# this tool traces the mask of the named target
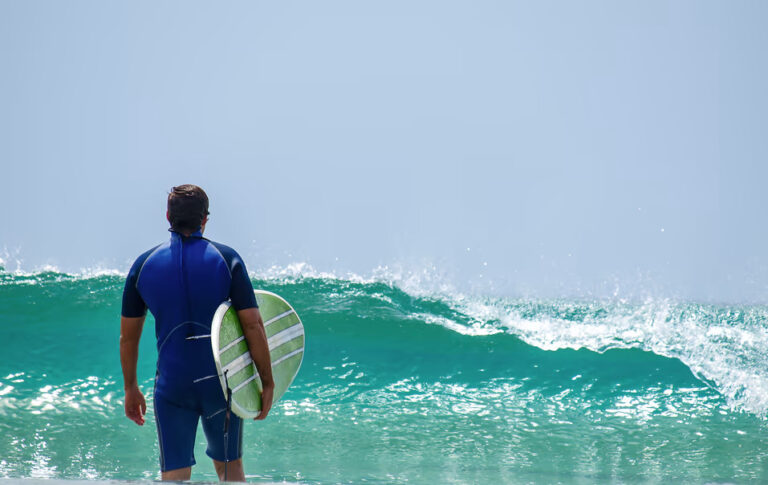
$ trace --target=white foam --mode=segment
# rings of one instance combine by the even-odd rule
[[[27,271],[20,268],[8,272],[15,276],[33,278],[52,273],[66,278],[77,279],[91,279],[106,276],[114,276],[125,277],[128,273],[125,271],[111,268],[107,268],[98,266],[93,268],[82,268],[76,272],[66,272],[61,270],[55,265],[46,264],[35,268],[31,271]]]
[[[362,284],[382,283],[392,287],[396,287],[413,296],[419,297],[436,296],[447,296],[456,292],[454,286],[448,283],[444,273],[440,272],[436,266],[432,265],[419,268],[404,267],[400,265],[375,267],[368,275],[363,275],[353,272],[322,271],[317,269],[308,262],[294,262],[283,266],[277,265],[248,272],[251,278],[269,281],[286,282],[291,282],[303,279],[321,279]]]
[[[550,316],[541,311],[532,311],[533,318],[523,316],[521,309],[527,302],[496,299],[471,298],[461,296],[447,299],[452,307],[477,321],[476,328],[494,322],[497,327],[517,336],[527,343],[545,350],[572,349],[585,348],[599,353],[614,348],[637,348],[682,361],[699,378],[722,394],[732,408],[764,416],[768,415],[768,330],[762,326],[736,321],[718,322],[714,310],[692,304],[674,304],[668,301],[650,300],[638,305],[555,302],[541,302],[543,306],[554,305],[565,311],[570,307],[590,307],[594,310],[604,309],[606,313],[588,312],[583,320]],[[754,317],[758,323],[768,318],[764,308],[751,309],[760,314]],[[696,306],[699,311],[693,316],[680,317]],[[445,327],[457,330],[451,324]]]

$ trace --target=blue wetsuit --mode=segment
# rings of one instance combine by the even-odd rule
[[[155,318],[158,355],[154,397],[155,414],[160,446],[161,470],[166,471],[195,465],[193,450],[198,421],[201,417],[208,444],[207,455],[218,461],[230,461],[242,457],[242,420],[232,413],[229,428],[229,440],[225,447],[223,434],[226,404],[213,359],[210,343],[210,326],[215,311],[222,302],[229,299],[236,310],[257,307],[252,286],[242,259],[232,248],[204,239],[199,231],[187,237],[173,231],[170,240],[142,254],[134,263],[127,278],[123,295],[122,316],[139,317],[145,315],[148,307]]]

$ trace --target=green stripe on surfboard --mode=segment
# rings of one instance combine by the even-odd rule
[[[261,408],[261,382],[248,352],[248,348],[236,312],[228,302],[224,302],[216,312],[212,324],[212,348],[223,391],[226,397],[226,384],[233,390],[232,399],[232,408],[235,413],[244,418],[256,417]],[[299,317],[293,309],[284,299],[272,293],[256,289],[255,295],[265,326],[265,331],[269,342],[273,376],[275,383],[273,402],[277,402],[290,386],[300,367],[302,361],[305,340],[303,326]],[[225,380],[223,371],[228,371]]]

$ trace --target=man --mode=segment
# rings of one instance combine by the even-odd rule
[[[147,308],[155,316],[158,354],[154,396],[154,408],[159,440],[162,480],[189,480],[195,460],[193,450],[198,422],[201,418],[208,445],[206,454],[211,457],[220,480],[245,481],[242,463],[242,420],[229,412],[219,381],[210,345],[210,328],[215,309],[228,298],[237,312],[252,356],[263,384],[262,411],[255,419],[264,419],[270,410],[274,387],[267,338],[244,263],[233,249],[202,237],[208,220],[209,197],[196,185],[183,185],[173,188],[168,197],[166,216],[171,226],[171,239],[139,256],[128,274],[123,295],[120,344],[120,354],[124,380],[126,417],[143,426],[147,404],[138,386],[136,373],[139,343]]]

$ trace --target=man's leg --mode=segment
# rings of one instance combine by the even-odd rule
[[[220,481],[224,481],[225,473],[225,464],[226,467],[227,482],[246,482],[242,463],[242,459],[233,460],[226,463],[214,459],[213,462]]]
[[[236,482],[246,481],[242,463],[242,453],[243,419],[230,412],[229,423],[225,422],[227,413],[225,408],[214,409],[212,413],[202,419],[202,424],[207,440],[207,447],[206,454],[212,459],[219,478],[223,481],[225,473],[225,462],[226,464],[226,480]],[[221,402],[215,404],[227,406],[222,396]],[[217,388],[221,396],[221,387]],[[224,432],[225,426],[228,431]]]
[[[191,475],[191,467],[182,468],[161,472],[161,479],[164,481],[185,481],[190,479]]]
[[[218,379],[207,379],[199,383],[200,393],[205,397],[202,401],[203,414],[202,425],[207,441],[206,453],[213,461],[220,480],[224,480],[226,461],[226,469],[227,481],[245,482],[242,459],[243,420],[233,412],[227,412],[227,404]]]
[[[197,412],[178,406],[155,392],[154,399],[155,416],[158,434],[160,453],[161,476],[162,480],[175,481],[189,480],[191,476],[191,466],[195,464],[194,453],[194,445],[199,416]]]

